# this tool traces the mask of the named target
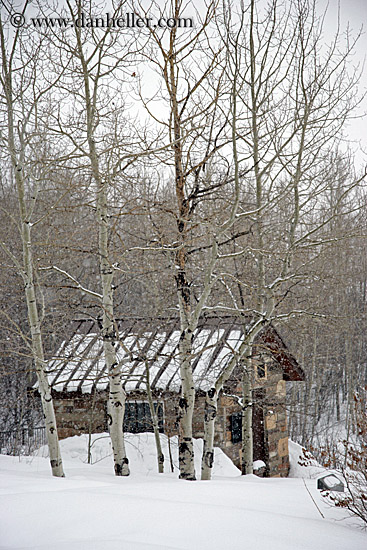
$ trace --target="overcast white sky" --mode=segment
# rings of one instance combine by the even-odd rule
[[[357,34],[362,27],[363,33],[358,43],[356,53],[354,57],[355,64],[359,63],[361,67],[367,54],[367,0],[317,0],[318,4],[318,11],[320,15],[327,8],[325,23],[325,41],[330,41],[337,31],[338,17],[338,13],[340,13],[341,30],[344,32],[349,21],[350,28],[353,34]],[[367,165],[367,116],[363,119],[355,120],[350,122],[347,130],[348,138],[352,141],[351,146],[356,154],[357,166]],[[366,69],[364,69],[360,85],[360,93],[367,92],[367,62]],[[110,3],[109,0],[100,3],[96,0],[95,1],[97,13],[103,13],[103,7],[107,8]],[[203,0],[187,0],[187,14],[191,4],[198,8]],[[64,5],[64,0],[55,0],[55,15],[59,8]],[[360,115],[367,111],[367,99],[365,99],[359,110]],[[24,0],[20,0],[15,5],[19,8],[24,4]],[[50,8],[52,4],[51,0],[42,0]],[[163,6],[167,0],[158,0],[159,4]],[[2,1],[0,0],[0,10],[3,10]],[[11,11],[22,11],[18,9],[11,9]],[[5,0],[5,4],[9,5],[8,0]],[[260,0],[260,2],[267,2],[267,0]],[[32,2],[29,10],[32,10]],[[285,0],[285,3],[290,0]]]
[[[320,13],[328,5],[326,21],[326,31],[330,33],[330,37],[334,36],[337,29],[338,17],[338,8],[340,4],[340,15],[341,27],[345,30],[348,22],[353,33],[357,34],[362,27],[363,33],[359,41],[355,57],[355,62],[363,63],[367,55],[367,0],[328,0],[319,0]],[[348,135],[354,142],[352,146],[356,153],[356,159],[359,166],[367,164],[367,133],[366,129],[367,121],[367,116],[362,119],[349,122]],[[361,92],[367,92],[367,59],[366,66],[363,71],[360,88]],[[360,109],[360,114],[367,111],[367,99],[365,99]]]

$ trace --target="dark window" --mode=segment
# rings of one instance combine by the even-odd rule
[[[258,365],[257,368],[257,378],[265,378],[266,376],[266,365]]]
[[[149,432],[153,432],[153,425],[149,406],[149,402],[143,402],[127,401],[126,404],[124,420],[124,432],[134,433]],[[154,405],[158,418],[159,432],[164,433],[163,424],[163,404],[155,402]]]
[[[242,414],[240,411],[239,413],[235,413],[230,416],[230,421],[231,439],[232,443],[238,443],[242,441]]]

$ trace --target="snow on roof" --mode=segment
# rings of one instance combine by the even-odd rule
[[[146,368],[149,368],[150,381],[152,389],[178,392],[181,385],[178,350],[180,334],[178,320],[134,320],[118,321],[119,334],[115,345],[117,357],[123,366],[123,386],[127,392],[145,390],[146,378]],[[98,324],[91,321],[78,321],[75,326],[74,335],[59,347],[54,359],[50,361],[48,375],[50,384],[55,391],[81,391],[88,394],[94,388],[98,390],[108,389],[108,379],[103,352],[103,344]],[[194,332],[192,365],[195,386],[197,390],[208,390],[239,348],[243,339],[241,324],[234,318],[209,319],[205,318]],[[281,350],[277,347],[273,352],[283,369],[286,379],[300,379],[302,371],[295,360],[286,349],[284,342],[279,338]],[[272,329],[273,344],[277,333]]]

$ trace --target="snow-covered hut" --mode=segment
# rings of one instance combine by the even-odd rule
[[[123,362],[124,379],[123,384],[127,394],[127,401],[124,426],[125,431],[135,433],[153,430],[146,391],[147,377],[145,369],[149,368],[150,385],[159,419],[160,430],[170,436],[177,434],[177,407],[180,391],[180,380],[178,347],[180,334],[178,319],[135,319],[117,320],[116,354],[119,360]],[[67,341],[63,342],[49,366],[49,379],[52,389],[60,439],[81,434],[107,431],[106,401],[108,389],[108,378],[104,361],[100,326],[97,321],[81,320],[74,322],[72,333]],[[287,476],[289,468],[285,381],[304,381],[304,373],[275,328],[269,325],[264,329],[255,342],[252,355],[253,377],[253,423],[254,461],[262,461],[266,465],[265,476]],[[201,318],[193,339],[193,370],[196,389],[196,400],[193,425],[194,437],[203,437],[205,393],[240,347],[246,325],[250,320],[228,317],[212,317]],[[216,425],[215,443],[239,466],[241,461],[241,360],[220,395]]]

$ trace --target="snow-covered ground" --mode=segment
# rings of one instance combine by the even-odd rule
[[[300,447],[291,443],[292,474],[308,478],[262,479],[252,475],[243,477],[224,454],[217,450],[213,482],[186,482],[177,479],[177,471],[170,473],[168,458],[165,465],[166,475],[156,475],[155,449],[152,434],[128,437],[128,450],[132,475],[128,478],[114,478],[108,437],[97,438],[92,448],[93,465],[86,464],[87,437],[83,436],[68,439],[61,443],[66,475],[64,479],[52,478],[47,458],[40,456],[19,458],[0,455],[0,549],[75,550],[153,550],[161,549],[220,550],[228,548],[266,550],[365,550],[367,546],[367,535],[354,519],[342,519],[345,515],[344,511],[328,507],[317,490],[315,476],[323,470],[315,466],[312,470],[296,465]],[[196,451],[198,472],[201,441],[196,441]],[[173,462],[177,464],[177,450],[173,444]],[[167,441],[164,437],[164,453],[168,457]]]

